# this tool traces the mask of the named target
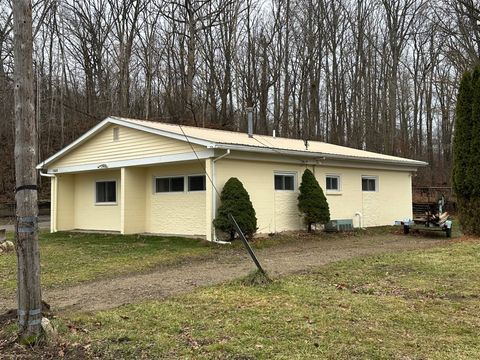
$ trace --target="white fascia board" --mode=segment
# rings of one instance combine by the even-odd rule
[[[108,117],[88,131],[76,140],[59,151],[41,163],[37,165],[36,169],[41,169],[43,168],[52,162],[60,158],[64,155],[82,144],[96,133],[109,125],[114,124],[162,136],[198,145],[204,146],[208,148],[212,148],[213,143],[208,141],[188,136],[186,137],[182,135],[175,133],[161,130],[133,123],[126,120],[114,117]]]
[[[48,169],[48,174],[73,173],[87,171],[100,170],[117,169],[125,167],[153,165],[202,159],[214,157],[214,150],[212,149],[194,153],[186,153],[170,155],[143,158],[126,160],[110,161],[91,164],[85,164]]]
[[[398,160],[382,159],[366,157],[362,157],[343,155],[303,151],[279,149],[273,148],[263,148],[261,147],[221,143],[216,143],[213,148],[222,149],[228,149],[240,151],[272,154],[292,156],[300,156],[320,161],[327,159],[349,161],[353,161],[363,163],[372,163],[389,165],[404,168],[404,167],[413,168],[423,167],[429,165],[426,162],[414,160]]]
[[[297,164],[314,166],[318,166],[326,168],[331,167],[362,169],[368,169],[385,170],[407,172],[416,172],[417,168],[412,166],[408,167],[401,167],[393,165],[375,163],[371,162],[370,163],[366,162],[362,163],[349,160],[341,161],[337,160],[317,159],[313,159],[303,158],[303,159],[288,156],[275,158],[257,156],[253,159],[247,156],[242,156],[241,152],[237,152],[234,154],[229,156],[228,159],[265,162],[288,164]]]

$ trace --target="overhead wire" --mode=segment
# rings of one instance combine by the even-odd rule
[[[208,173],[205,165],[200,159],[194,147],[189,138],[186,134],[181,124],[179,124],[179,127],[181,131],[187,142],[191,148],[196,158],[203,170],[205,174],[212,186],[218,196],[220,197],[220,194],[213,181],[213,180]]]

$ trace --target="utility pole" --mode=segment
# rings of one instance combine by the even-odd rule
[[[32,8],[31,0],[14,0],[13,5],[14,35],[14,79],[15,87],[14,91],[15,111],[15,162],[16,184],[16,228],[15,232],[17,261],[17,291],[19,335],[21,342],[33,343],[41,333],[41,307],[40,264],[37,221],[38,211],[37,177],[36,164],[37,141],[34,108],[33,65]]]

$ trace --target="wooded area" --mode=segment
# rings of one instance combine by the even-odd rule
[[[431,165],[419,173],[414,182],[421,186],[449,184],[452,164],[451,148],[457,88],[462,73],[478,62],[480,47],[478,0],[185,0],[181,1],[151,0],[39,0],[34,2],[34,51],[35,115],[38,132],[38,158],[44,159],[67,144],[108,115],[114,115],[237,130],[246,129],[246,107],[254,106],[255,132],[263,134],[276,130],[278,135],[323,141],[428,161]],[[0,193],[6,199],[13,199],[14,170],[13,42],[11,0],[0,0],[0,185]]]

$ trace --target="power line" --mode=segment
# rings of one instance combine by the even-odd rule
[[[202,168],[206,176],[209,180],[212,185],[213,188],[218,196],[220,197],[220,194],[213,181],[210,176],[206,170],[206,166],[204,164],[200,159],[193,145],[190,141],[188,137],[184,131],[182,125],[180,124],[178,125],[182,133],[192,150],[195,155],[197,160]]]

